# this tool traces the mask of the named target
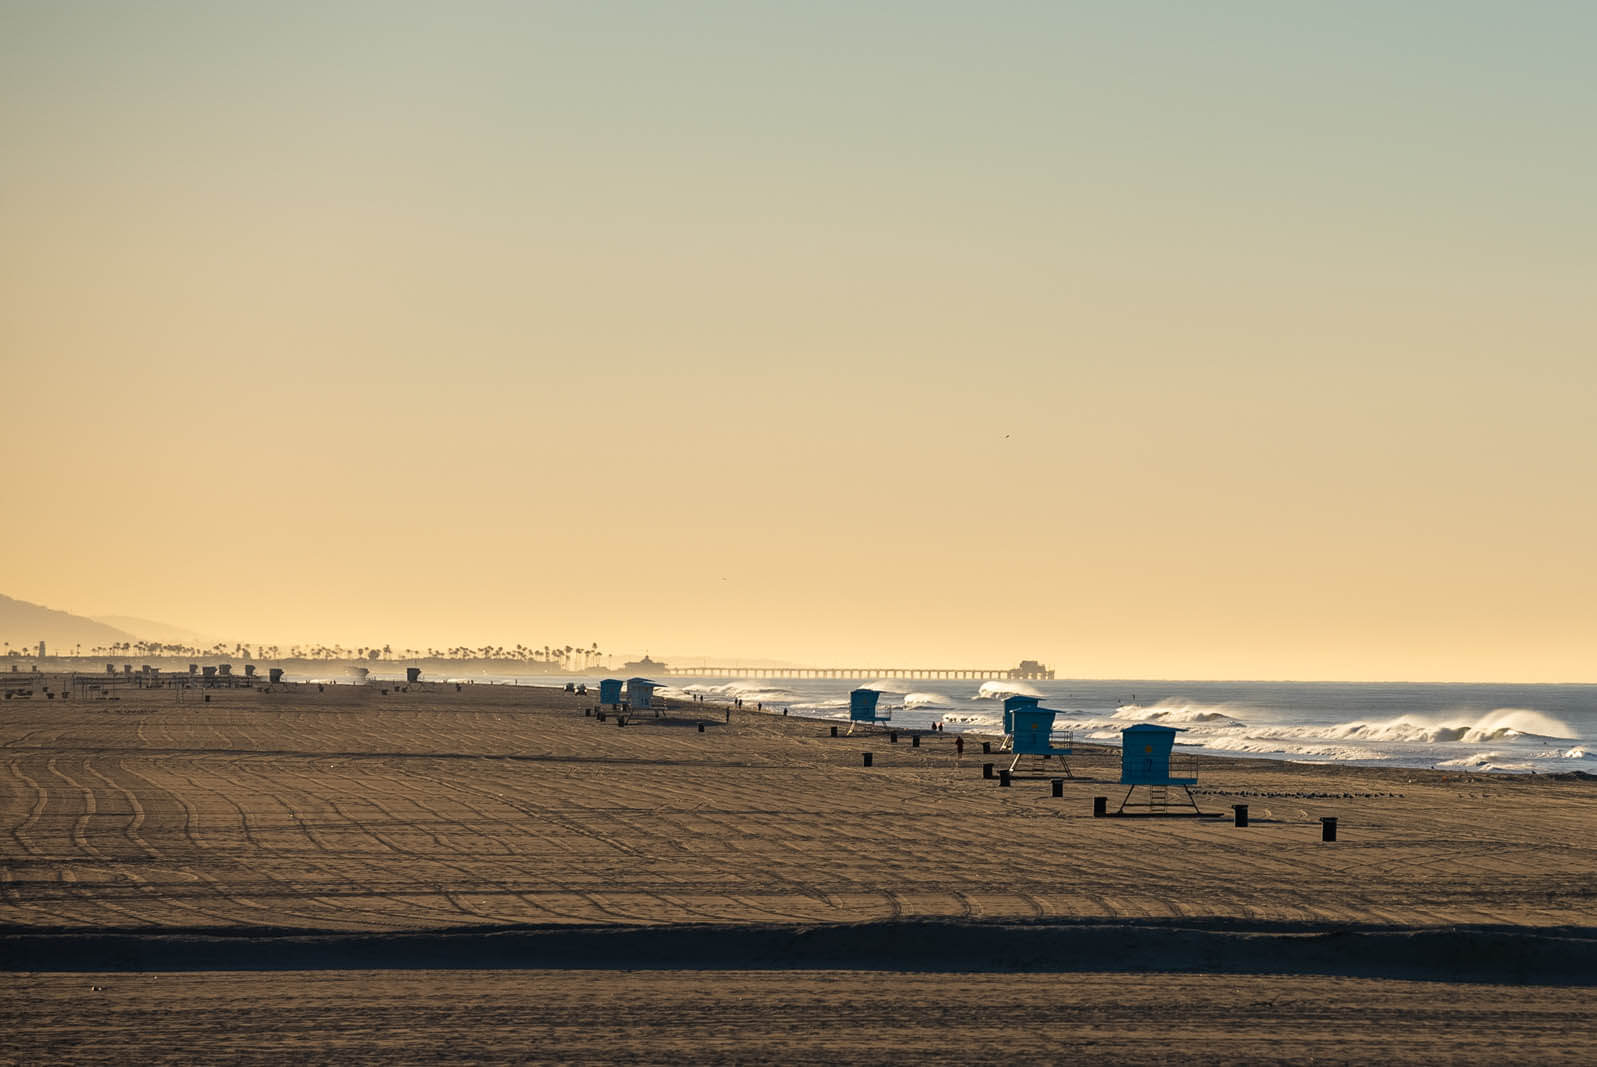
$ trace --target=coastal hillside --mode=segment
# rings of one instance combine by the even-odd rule
[[[85,617],[0,595],[0,650],[6,648],[36,653],[39,642],[44,641],[50,653],[70,653],[75,646],[92,647],[136,640],[135,636],[116,627]]]

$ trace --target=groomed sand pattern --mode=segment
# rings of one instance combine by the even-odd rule
[[[1055,800],[1042,780],[1020,780],[1009,790],[982,779],[979,742],[956,764],[951,734],[889,744],[885,735],[831,739],[824,724],[740,710],[724,725],[721,709],[683,709],[675,719],[617,727],[582,715],[591,698],[513,686],[417,687],[408,692],[298,686],[218,692],[208,704],[156,689],[115,701],[0,704],[0,924],[28,928],[276,927],[377,932],[490,924],[814,923],[927,917],[1048,918],[1222,917],[1415,925],[1466,923],[1591,926],[1597,913],[1597,790],[1584,783],[1214,760],[1204,761],[1205,806],[1229,812],[1227,790],[1256,792],[1247,830],[1224,821],[1091,819],[1093,795],[1118,797],[1116,753],[1077,757],[1075,781]],[[1319,815],[1339,817],[1341,841],[1319,842]]]

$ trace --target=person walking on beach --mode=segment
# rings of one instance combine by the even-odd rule
[[[964,743],[962,735],[956,735],[955,745],[956,753],[956,760],[962,758]]]

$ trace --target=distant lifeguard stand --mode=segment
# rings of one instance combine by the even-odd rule
[[[652,703],[653,692],[659,683],[641,677],[635,677],[627,680],[627,702],[631,711],[636,712],[643,710],[655,710],[657,717],[660,713],[660,709],[654,707]]]
[[[601,705],[617,706],[621,703],[623,683],[621,679],[602,679],[599,684],[599,701]]]
[[[861,688],[850,692],[850,726],[847,734],[852,734],[856,726],[862,723],[872,724],[891,720],[891,712],[877,710],[880,693],[876,690]]]
[[[1046,770],[1047,760],[1051,757],[1058,758],[1066,776],[1073,777],[1066,757],[1072,754],[1072,737],[1066,734],[1063,747],[1054,745],[1054,723],[1057,712],[1035,706],[1015,708],[1012,712],[1006,712],[1011,718],[1014,758],[1009,769],[1012,773],[1024,755],[1038,757],[1040,767]]]
[[[1128,785],[1128,791],[1115,815],[1124,814],[1132,795],[1138,786],[1147,787],[1148,801],[1132,807],[1145,807],[1147,811],[1133,814],[1168,814],[1169,790],[1173,785],[1181,787],[1195,815],[1203,815],[1189,789],[1197,782],[1195,758],[1188,758],[1188,765],[1178,769],[1191,772],[1183,776],[1176,776],[1172,769],[1172,748],[1179,729],[1155,724],[1141,723],[1125,728],[1122,732],[1122,773],[1120,783]]]
[[[1005,698],[1003,706],[1003,738],[1000,745],[1000,751],[1009,751],[1013,746],[1014,731],[1013,714],[1017,709],[1036,707],[1040,704],[1040,698],[1016,694]]]

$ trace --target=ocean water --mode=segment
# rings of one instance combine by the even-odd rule
[[[1531,685],[1109,681],[982,682],[879,680],[875,681],[672,679],[674,690],[718,700],[736,697],[799,715],[847,721],[848,690],[861,686],[883,691],[879,707],[891,708],[894,724],[919,729],[941,721],[949,731],[999,731],[1003,697],[1016,693],[1040,697],[1043,707],[1057,711],[1056,730],[1071,732],[1076,739],[1118,745],[1122,728],[1140,721],[1179,727],[1178,750],[1220,756],[1253,756],[1311,762],[1546,773],[1575,770],[1597,773],[1597,685]]]
[[[940,721],[948,732],[999,732],[1003,697],[1017,693],[1039,697],[1044,708],[1057,711],[1056,729],[1082,741],[1118,745],[1122,728],[1140,721],[1179,727],[1178,750],[1217,756],[1263,757],[1308,762],[1536,773],[1578,770],[1597,774],[1597,685],[1246,682],[1102,680],[1006,681],[813,680],[670,677],[660,691],[665,696],[701,695],[716,702],[734,699],[799,716],[847,722],[849,690],[864,686],[882,691],[879,709],[892,710],[892,724],[916,730]],[[483,675],[457,679],[479,683],[561,685],[572,678]],[[402,672],[373,670],[372,680],[402,678]]]

